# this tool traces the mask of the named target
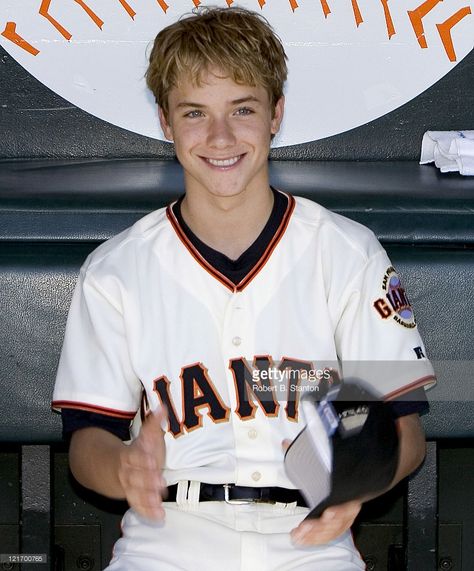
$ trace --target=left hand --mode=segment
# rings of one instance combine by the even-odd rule
[[[362,505],[362,501],[358,500],[354,500],[339,505],[331,506],[324,511],[318,519],[308,519],[301,522],[298,527],[292,530],[291,535],[292,542],[296,545],[301,546],[323,545],[332,541],[350,528],[361,509]],[[283,450],[286,451],[292,440],[285,439],[282,443]]]
[[[327,544],[335,539],[351,527],[361,508],[362,502],[355,500],[327,508],[318,519],[310,519],[302,521],[299,526],[291,532],[291,538],[294,544],[298,546],[307,546]]]

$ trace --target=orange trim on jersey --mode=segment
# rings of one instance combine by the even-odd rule
[[[204,258],[189,240],[179,224],[172,210],[172,205],[169,205],[166,210],[166,213],[169,220],[178,237],[191,254],[199,264],[204,269],[225,286],[233,292],[235,291],[235,284],[230,280],[218,271],[210,264]]]
[[[86,403],[71,401],[52,401],[52,409],[59,409],[66,408],[82,410],[102,414],[109,416],[130,420],[134,418],[136,414],[136,411],[122,411],[114,409],[92,405]]]
[[[431,383],[431,382],[436,381],[436,377],[433,375],[428,375],[421,378],[390,393],[385,396],[384,400],[392,400],[401,396],[415,389],[420,388]]]
[[[283,193],[287,196],[288,202],[286,211],[278,228],[268,246],[258,262],[245,278],[236,286],[236,291],[242,291],[259,272],[264,266],[281,239],[287,228],[292,214],[295,208],[296,202],[293,196]]]
[[[280,224],[272,239],[259,260],[246,276],[237,284],[234,283],[215,268],[204,258],[189,240],[181,227],[172,210],[172,205],[169,205],[166,210],[167,216],[173,228],[181,241],[198,263],[209,273],[216,279],[233,292],[241,292],[249,284],[265,265],[285,232],[296,204],[294,197],[285,193],[278,191],[287,196],[288,200],[287,208]]]

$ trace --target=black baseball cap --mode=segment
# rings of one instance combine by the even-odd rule
[[[375,395],[374,391],[361,381],[350,379],[330,387],[324,396],[316,392],[307,392],[301,399],[301,405],[307,424],[287,449],[285,456],[286,472],[295,485],[299,488],[311,510],[306,518],[318,518],[327,507],[363,497],[386,489],[394,479],[399,457],[399,442],[395,419],[391,405]]]

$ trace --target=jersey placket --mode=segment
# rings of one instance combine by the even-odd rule
[[[235,478],[237,484],[251,486],[265,486],[275,477],[274,470],[270,469],[268,461],[274,459],[268,457],[272,448],[270,423],[265,419],[264,414],[253,394],[249,391],[249,398],[257,408],[252,418],[247,416],[240,418],[238,413],[232,415],[232,427],[235,444],[236,471]],[[232,293],[226,309],[222,331],[222,354],[227,357],[226,364],[232,411],[239,411],[238,392],[235,385],[236,382],[230,364],[233,359],[243,359],[251,374],[253,367],[253,361],[255,349],[255,341],[254,336],[255,328],[254,319],[249,309],[248,291]],[[269,398],[267,395],[261,398]]]

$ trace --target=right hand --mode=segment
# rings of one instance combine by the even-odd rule
[[[162,504],[162,497],[166,487],[166,483],[162,475],[165,459],[165,448],[164,433],[161,427],[167,416],[166,412],[162,407],[147,416],[140,430],[138,437],[128,446],[124,446],[120,453],[118,476],[129,506],[139,515],[150,520],[159,521],[164,519],[165,513]]]

